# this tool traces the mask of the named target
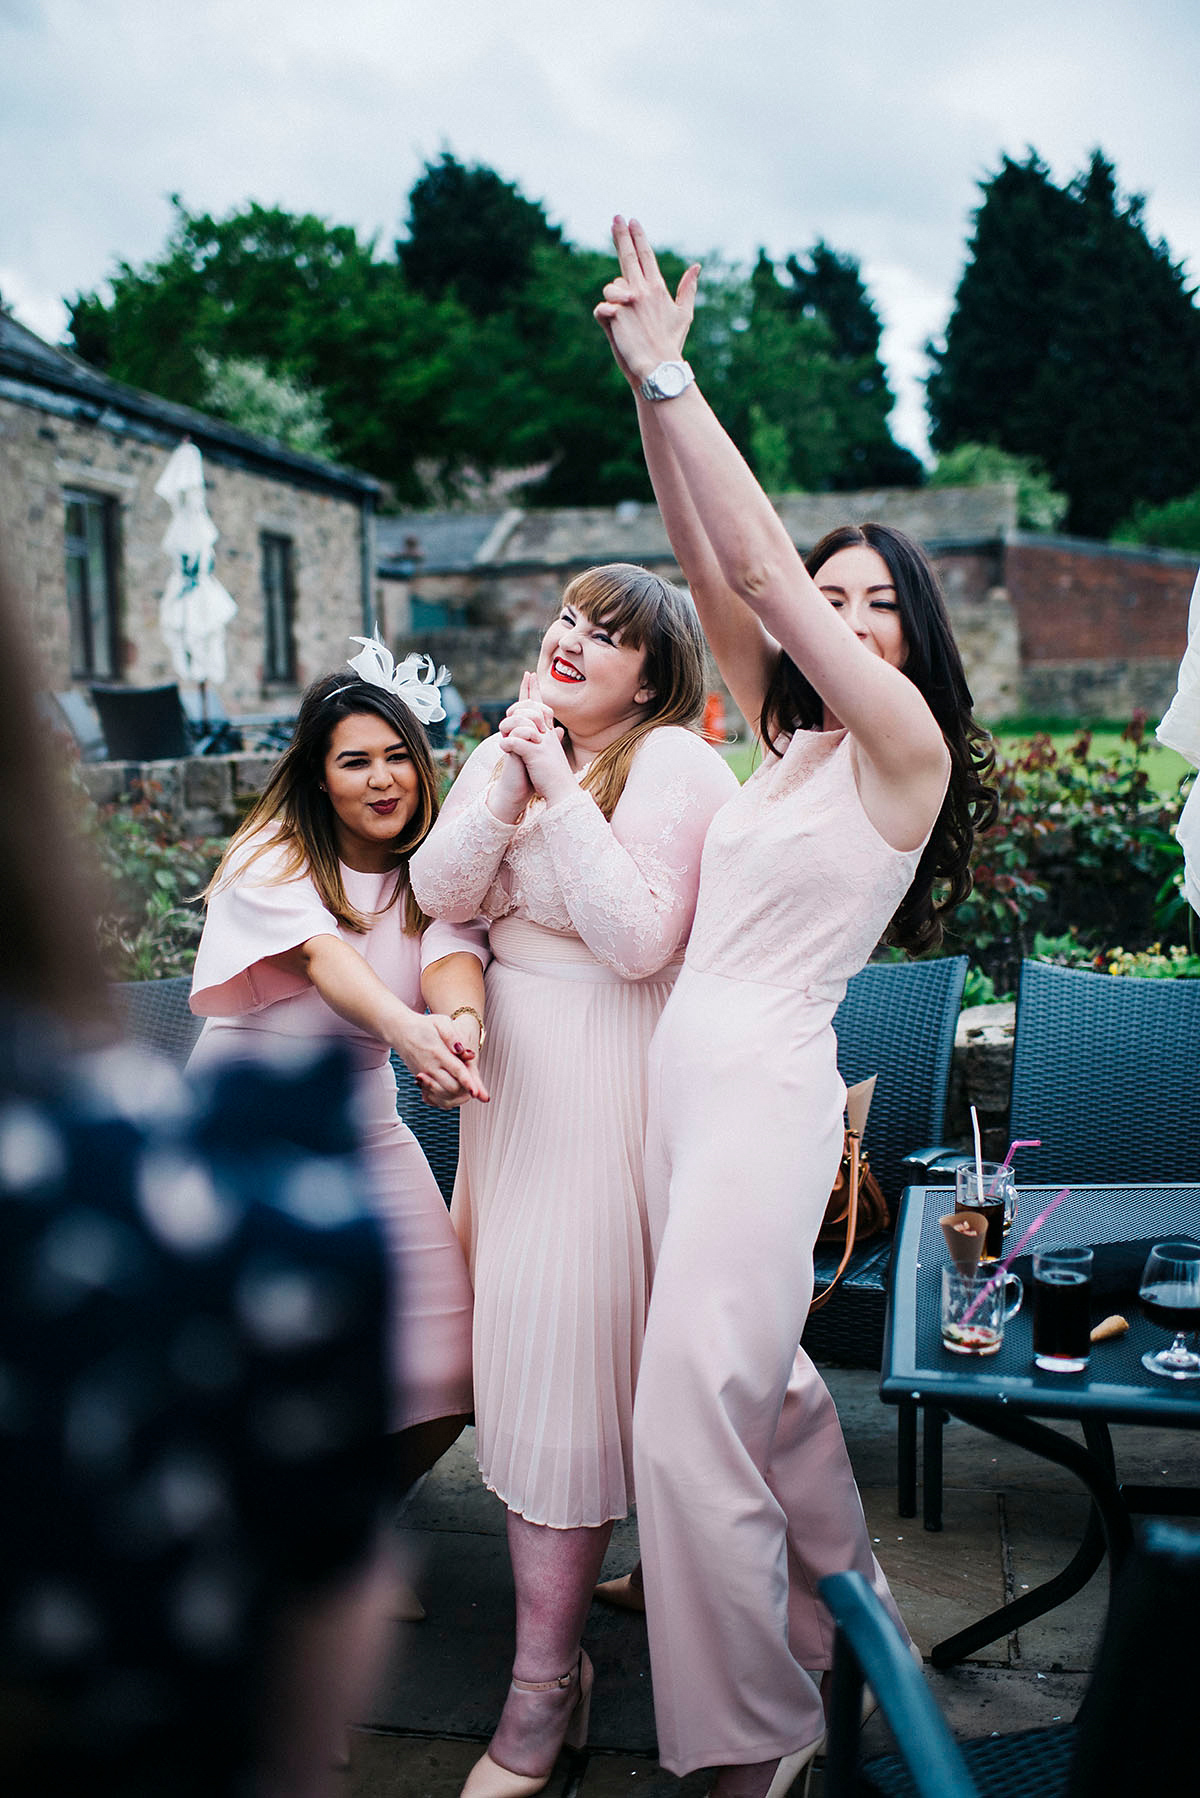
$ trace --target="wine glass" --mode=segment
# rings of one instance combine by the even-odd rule
[[[1154,1246],[1147,1260],[1138,1293],[1149,1321],[1174,1332],[1174,1339],[1169,1347],[1156,1352],[1148,1351],[1142,1356],[1143,1366],[1152,1373],[1177,1380],[1200,1378],[1200,1356],[1188,1348],[1185,1337],[1200,1328],[1200,1245],[1187,1241],[1167,1241]]]

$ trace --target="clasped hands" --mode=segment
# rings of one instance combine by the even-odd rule
[[[528,671],[522,678],[518,700],[511,705],[499,726],[501,756],[500,773],[487,792],[488,808],[504,823],[515,823],[535,793],[551,804],[575,788],[575,777],[564,749],[562,728],[555,724],[551,707],[543,700],[537,675]]]
[[[443,1014],[420,1014],[413,1012],[401,1040],[394,1045],[412,1073],[425,1102],[437,1109],[457,1109],[471,1098],[487,1104],[489,1095],[476,1070],[479,1042],[479,1029],[473,1018],[466,1014],[453,1019]]]

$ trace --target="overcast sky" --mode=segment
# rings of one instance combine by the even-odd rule
[[[750,259],[761,244],[778,259],[822,237],[857,257],[885,324],[884,353],[899,402],[892,426],[911,447],[923,446],[922,344],[946,323],[982,177],[1032,144],[1064,180],[1100,145],[1115,161],[1123,188],[1146,194],[1148,223],[1200,279],[1200,4],[1182,0],[594,0],[0,0],[0,292],[23,321],[53,339],[66,327],[62,296],[98,286],[119,258],[139,262],[160,250],[169,224],[168,194],[176,190],[191,209],[223,213],[251,199],[354,224],[386,246],[402,229],[408,191],[425,161],[446,147],[517,182],[578,245],[600,247],[615,208],[640,215],[655,239],[690,255]]]

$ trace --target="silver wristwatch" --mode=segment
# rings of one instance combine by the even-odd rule
[[[685,360],[666,360],[657,365],[640,384],[640,394],[648,401],[660,401],[679,397],[695,379],[694,371]]]

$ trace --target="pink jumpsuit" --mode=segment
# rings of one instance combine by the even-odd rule
[[[863,1573],[900,1621],[871,1545],[836,1413],[824,1383],[799,1344],[813,1290],[812,1253],[840,1155],[844,1096],[831,1021],[849,976],[866,962],[911,882],[921,851],[896,852],[875,831],[858,800],[848,733],[796,732],[780,759],[771,755],[715,818],[705,844],[696,917],[685,962],[651,1046],[646,1195],[657,1261],[634,1422],[634,1453],[660,1758],[673,1773],[770,1760],[811,1743],[824,1727],[818,1687],[807,1671],[831,1665],[832,1623],[815,1595],[825,1573],[853,1568]]]

